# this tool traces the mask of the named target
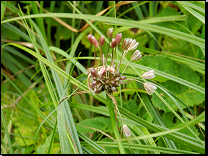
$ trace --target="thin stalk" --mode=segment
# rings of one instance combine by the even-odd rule
[[[108,96],[106,96],[107,100],[108,107],[110,116],[113,129],[116,140],[121,154],[125,154],[125,152],[122,142],[120,141],[121,139],[121,137],[120,137],[118,129],[116,125],[117,125],[116,122],[115,113],[114,111],[112,99]]]

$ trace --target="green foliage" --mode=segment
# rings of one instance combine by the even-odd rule
[[[1,1],[1,22],[2,26],[1,45],[1,68],[1,153],[6,154],[104,154],[119,154],[123,153],[132,154],[205,154],[205,128],[204,124],[205,118],[205,8],[205,2],[199,1],[144,1],[140,2],[92,1]],[[86,70],[94,65],[94,47],[90,43],[86,35],[92,33],[98,41],[101,35],[105,37],[105,43],[103,47],[103,53],[106,57],[110,39],[106,37],[107,29],[114,27],[113,38],[118,33],[122,33],[122,38],[115,55],[115,63],[118,64],[122,55],[122,45],[124,38],[131,38],[140,43],[137,49],[141,51],[142,56],[139,60],[128,62],[135,51],[129,51],[121,63],[119,70],[121,74],[128,63],[128,66],[123,74],[129,79],[139,80],[118,86],[118,92],[114,94],[119,111],[115,113],[116,107],[111,98],[104,93],[94,94],[88,90]],[[150,81],[158,85],[154,95],[148,95],[143,86],[143,82]],[[139,76],[152,69],[155,71],[155,78],[147,81]],[[130,128],[131,136],[127,138],[123,135],[122,123]],[[95,52],[98,61],[100,57],[100,50],[95,47]],[[108,65],[112,61],[109,56]],[[67,96],[59,105],[59,101]],[[88,23],[88,27],[82,27]],[[73,96],[74,92],[78,95]]]
[[[81,133],[91,133],[97,131],[95,130],[87,128],[88,127],[95,128],[96,129],[106,132],[114,132],[112,131],[112,127],[111,123],[110,118],[100,117],[96,117],[91,119],[86,119],[82,121],[79,122],[79,125],[76,125],[76,129]],[[87,127],[82,127],[84,126],[88,126]],[[83,125],[83,126],[79,126],[82,125]]]

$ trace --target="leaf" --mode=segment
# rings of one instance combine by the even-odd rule
[[[195,34],[199,29],[202,25],[203,23],[194,16],[191,14],[189,14],[187,20],[187,24],[189,25],[190,29],[192,32],[193,33]]]
[[[124,103],[123,106],[123,108],[131,112],[136,115],[137,115],[138,111],[138,106],[136,102],[134,100],[130,99],[129,101]]]
[[[30,90],[25,96],[19,103],[17,108],[15,112],[14,119],[15,124],[20,132],[22,136],[27,137],[23,139],[25,140],[25,141],[28,146],[34,144],[34,140],[35,132],[37,131],[39,123],[38,120],[37,114],[33,107],[28,103],[26,102],[25,98],[29,98],[29,99],[33,98],[33,93],[32,95]],[[16,136],[15,139],[19,146],[25,146],[25,145],[22,139],[21,140],[19,136]],[[14,131],[15,134],[18,134],[18,132],[16,128]],[[40,138],[40,135],[37,136]],[[31,102],[34,100],[30,100]],[[30,138],[27,138],[28,137]]]
[[[172,60],[164,56],[160,55],[153,56],[149,55],[146,56],[142,57],[140,61],[136,62],[139,64],[141,64],[145,66],[151,67],[151,68],[159,70],[176,76],[177,74],[177,69],[178,71],[176,63]],[[159,76],[155,75],[157,76],[153,79],[151,80],[155,80],[160,82],[164,82],[168,80],[168,79],[161,76]],[[145,70],[144,72],[146,72]]]
[[[183,123],[175,117],[173,113],[164,113],[162,117],[163,120],[167,127],[170,128],[177,126],[177,125]],[[192,133],[186,128],[184,128],[178,131],[179,132],[180,132],[184,134],[186,134],[193,137]],[[175,144],[178,149],[192,151],[192,150],[188,148],[183,146],[184,145],[179,144]],[[199,135],[198,130],[194,127],[192,127],[193,130],[196,135],[197,133],[197,137]]]
[[[141,58],[141,60],[137,63],[151,68],[159,70],[172,75],[175,76],[176,76],[185,80],[193,83],[198,85],[199,83],[199,79],[200,79],[196,72],[195,72],[190,68],[186,65],[182,64],[179,64],[163,55],[157,55],[155,56],[149,55]],[[159,82],[164,82],[168,80],[168,79],[161,76],[159,76],[155,75],[157,76],[153,79],[151,80],[161,81]]]
[[[186,105],[191,106],[197,105],[202,103],[203,102],[205,98],[204,94],[203,94],[199,92],[182,85],[179,84],[173,81],[170,80],[168,81],[160,84],[174,94],[186,104]],[[155,107],[160,108],[158,109],[163,110],[166,112],[170,112],[170,111],[166,105],[159,99],[157,95],[153,94],[152,100]],[[178,108],[174,102],[173,102],[171,98],[164,93],[163,93],[158,87],[157,92],[163,95],[163,97],[169,104],[173,109],[177,110]],[[184,108],[186,107],[177,100],[182,108]],[[200,85],[201,87],[205,86],[204,82],[203,81]]]
[[[49,146],[50,146],[51,139],[53,134],[53,131],[50,135],[50,136],[47,137],[44,143],[37,148],[37,154],[47,154]]]
[[[81,133],[89,133],[87,132],[91,133],[97,131],[89,128],[83,127],[84,126],[85,126],[101,130],[101,131],[112,132],[113,132],[111,123],[110,118],[100,117],[96,117],[91,119],[86,119],[82,121],[79,122],[79,125],[76,125],[77,132],[78,130]],[[83,126],[79,126],[82,125],[83,125]]]

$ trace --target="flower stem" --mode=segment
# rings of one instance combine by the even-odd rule
[[[114,111],[112,99],[108,96],[106,96],[107,100],[108,107],[110,116],[113,129],[115,137],[116,140],[121,154],[125,154],[125,152],[122,142],[120,141],[121,139],[121,137],[120,137],[118,129],[116,125],[117,124],[116,122],[115,113]]]

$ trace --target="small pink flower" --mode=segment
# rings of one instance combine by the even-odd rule
[[[149,70],[151,71],[145,72],[142,76],[142,78],[147,79],[151,79],[155,77],[154,72],[154,70]]]
[[[149,95],[152,95],[157,88],[154,83],[149,82],[145,82],[144,85],[144,87],[146,91]]]
[[[142,56],[140,51],[138,50],[136,50],[133,54],[131,58],[132,61],[135,61],[141,58]]]
[[[100,71],[97,73],[101,76],[103,76],[103,75],[106,71],[105,67],[106,66],[102,67]]]

